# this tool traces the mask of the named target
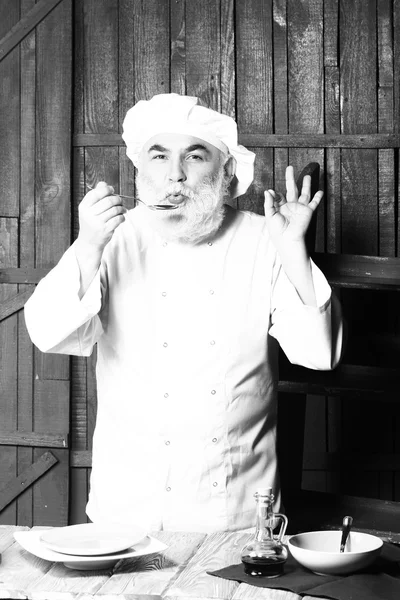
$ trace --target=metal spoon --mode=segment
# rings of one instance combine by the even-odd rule
[[[112,194],[124,198],[133,199],[143,204],[148,208],[152,210],[173,210],[178,208],[180,206],[177,204],[168,203],[164,204],[148,204],[138,198],[121,194]],[[96,189],[86,183],[86,186],[91,190]]]
[[[343,518],[342,529],[342,533],[340,545],[340,552],[344,552],[348,536],[350,532],[350,529],[352,525],[353,519],[351,516],[346,516]]]

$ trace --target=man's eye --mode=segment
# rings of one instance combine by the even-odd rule
[[[166,155],[162,154],[157,154],[152,156],[153,160],[162,160],[166,158]]]
[[[187,157],[188,160],[197,161],[202,161],[203,159],[203,157],[199,155],[193,154],[192,154]]]

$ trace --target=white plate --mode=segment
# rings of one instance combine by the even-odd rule
[[[38,557],[52,562],[63,563],[66,567],[80,570],[103,569],[113,567],[118,561],[123,559],[161,552],[167,548],[167,545],[150,536],[146,536],[134,546],[122,551],[111,555],[93,556],[80,556],[68,555],[57,552],[50,549],[41,541],[41,537],[46,530],[34,530],[14,532],[14,538],[24,549]]]
[[[147,531],[136,526],[126,526],[111,524],[87,523],[63,527],[58,527],[42,532],[41,541],[50,549],[62,553],[71,555],[92,556],[108,554],[122,551],[132,546],[145,537]]]

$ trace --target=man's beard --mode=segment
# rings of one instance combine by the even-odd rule
[[[136,208],[141,211],[142,218],[165,239],[169,241],[178,241],[196,244],[212,237],[219,229],[223,221],[225,212],[223,202],[228,193],[229,182],[222,167],[215,178],[207,177],[195,192],[181,183],[174,183],[169,185],[161,192],[157,191],[149,178],[141,175],[139,170],[136,179],[136,190],[139,198],[147,204],[161,204],[168,201],[167,196],[175,194],[182,194],[186,198],[177,209],[158,211],[150,210],[141,204]]]

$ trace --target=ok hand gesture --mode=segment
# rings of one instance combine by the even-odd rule
[[[304,177],[300,198],[298,195],[297,187],[294,176],[294,171],[292,166],[288,166],[286,170],[286,200],[281,194],[277,194],[272,190],[264,191],[265,201],[264,205],[265,211],[265,216],[271,239],[276,247],[292,243],[304,241],[305,235],[311,220],[313,213],[318,206],[323,196],[323,191],[318,191],[311,200],[311,177],[308,175]]]

